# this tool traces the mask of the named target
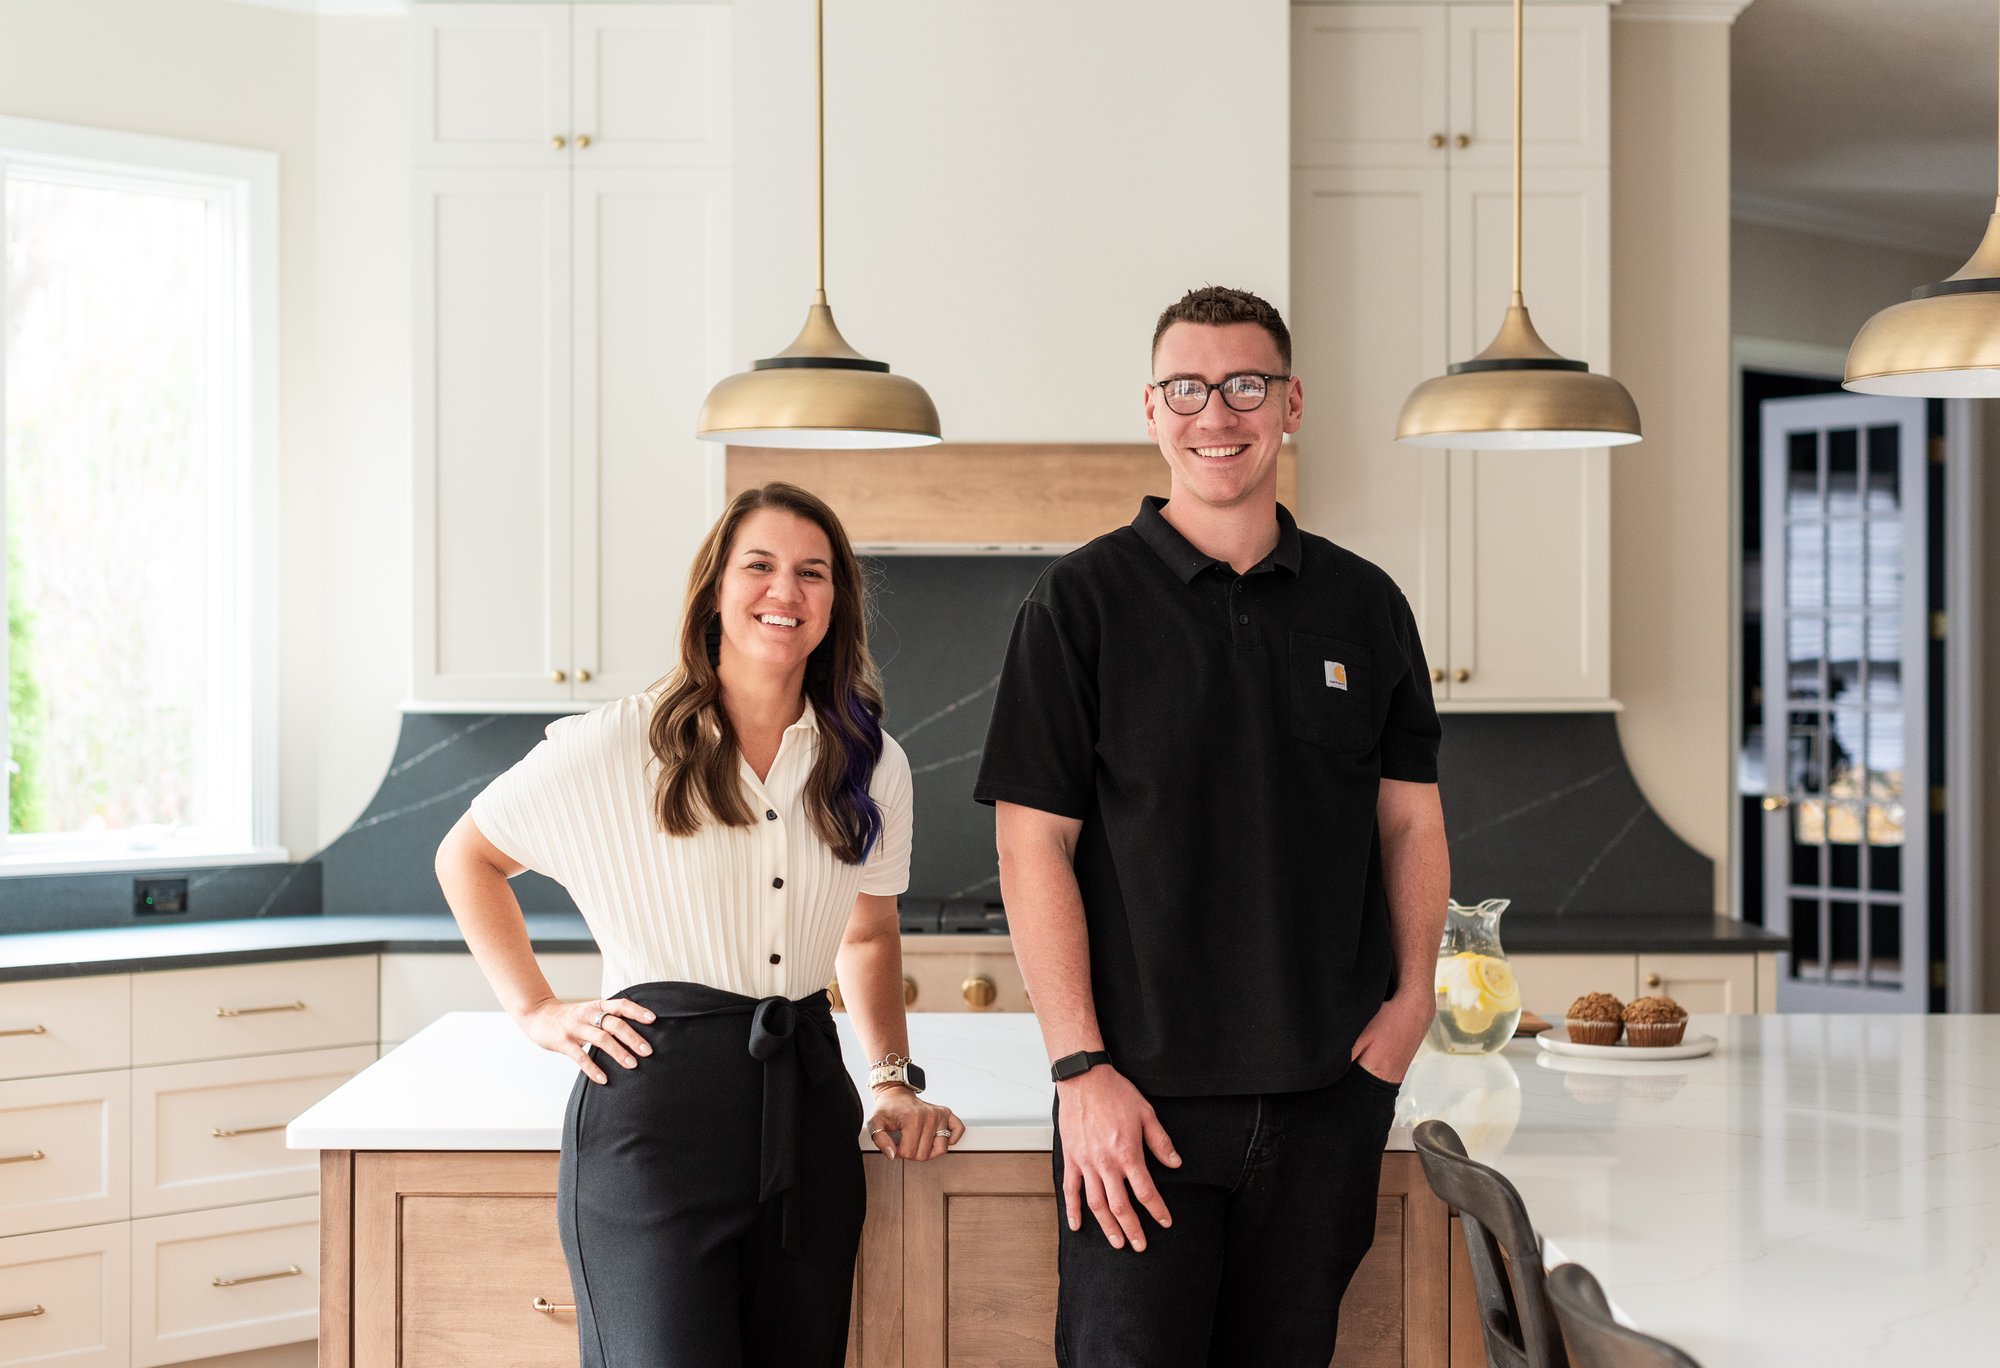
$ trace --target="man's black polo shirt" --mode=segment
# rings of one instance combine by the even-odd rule
[[[1393,985],[1393,955],[1375,815],[1379,778],[1435,783],[1439,727],[1413,615],[1395,583],[1372,563],[1299,528],[1281,506],[1277,548],[1244,576],[1196,550],[1161,516],[1162,500],[1147,498],[1134,522],[1053,563],[1019,610],[974,794],[1082,820],[1074,864],[1086,914],[1097,1019],[1115,1066],[1143,1090],[1165,1096],[1300,1091],[1331,1084],[1348,1069],[1353,1042]]]

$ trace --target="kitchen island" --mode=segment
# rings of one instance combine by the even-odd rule
[[[1991,1214],[2000,1202],[2000,1018],[1696,1017],[1690,1027],[1721,1038],[1715,1056],[1677,1063],[1554,1059],[1524,1040],[1491,1057],[1420,1056],[1404,1086],[1386,1160],[1376,1244],[1344,1307],[1341,1364],[1478,1362],[1477,1330],[1454,1220],[1427,1191],[1407,1146],[1415,1120],[1439,1115],[1519,1187],[1554,1263],[1574,1259],[1593,1268],[1622,1317],[1682,1345],[1706,1366],[1976,1362],[1997,1291]],[[499,1013],[459,1013],[442,1019],[291,1123],[289,1144],[322,1150],[321,1365],[381,1368],[400,1363],[574,1363],[574,1322],[553,1218],[554,1156],[574,1065],[530,1046]],[[927,1165],[868,1159],[871,1211],[857,1282],[853,1365],[1046,1364],[1053,1308],[1055,1208],[1048,1171],[1050,1085],[1031,1016],[912,1015],[912,1052],[930,1068],[933,1096],[956,1107],[970,1127],[957,1153]],[[863,1064],[842,1019],[849,1068]]]

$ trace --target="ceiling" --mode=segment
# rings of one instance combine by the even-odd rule
[[[1732,198],[1737,216],[1941,254],[1960,261],[1971,254],[1995,205],[1996,177],[1996,82],[2000,82],[2000,7],[1995,0],[1754,0],[1732,26]]]

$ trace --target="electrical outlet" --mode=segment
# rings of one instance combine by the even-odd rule
[[[134,912],[138,915],[182,914],[188,911],[188,879],[183,878],[139,878],[134,880]]]

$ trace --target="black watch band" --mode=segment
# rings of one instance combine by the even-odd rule
[[[1059,1082],[1082,1075],[1094,1066],[1111,1063],[1109,1052],[1101,1051],[1081,1051],[1056,1059],[1051,1066],[1051,1076],[1054,1081]]]

